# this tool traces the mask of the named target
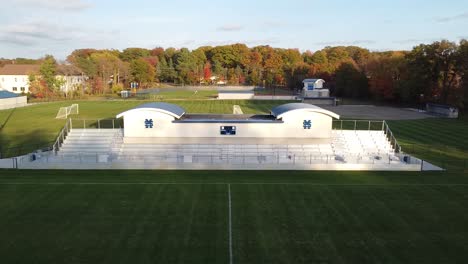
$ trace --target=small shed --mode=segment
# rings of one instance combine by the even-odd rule
[[[322,79],[306,79],[304,80],[303,81],[304,86],[303,88],[304,90],[311,91],[317,89],[323,89],[323,84],[326,82]]]

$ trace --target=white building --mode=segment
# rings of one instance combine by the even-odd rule
[[[39,76],[40,65],[14,64],[10,64],[0,68],[0,89],[1,89],[15,93],[29,93],[29,76],[32,75]],[[86,78],[76,67],[69,65],[60,65],[57,69],[57,73],[56,78],[63,80],[64,82],[60,89],[62,92],[67,93],[82,86],[86,80]]]
[[[317,98],[318,97],[329,97],[330,94],[328,89],[324,89],[322,85],[326,82],[322,79],[306,79],[302,81],[304,85],[303,88],[303,97]]]
[[[26,65],[14,64],[10,64],[0,68],[0,89],[15,93],[29,93],[29,75],[33,74],[38,76],[39,72],[40,65]]]
[[[84,85],[87,78],[79,69],[74,66],[70,65],[60,65],[57,69],[57,73],[56,78],[64,81],[64,83],[61,87],[60,90],[65,93],[68,93],[72,91],[82,89]]]
[[[148,103],[119,114],[117,118],[124,117],[124,142],[149,142],[162,141],[167,142],[172,141],[182,143],[186,140],[192,142],[235,142],[242,144],[242,140],[246,142],[259,139],[263,141],[278,142],[278,139],[282,141],[296,141],[302,139],[327,139],[331,138],[333,118],[340,119],[337,114],[313,105],[300,103],[293,103],[281,105],[272,109],[270,115],[230,115],[208,114],[187,114],[184,109],[176,105],[167,103]]]

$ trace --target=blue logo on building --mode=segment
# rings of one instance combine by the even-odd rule
[[[151,119],[145,119],[145,128],[153,128],[153,120]]]
[[[311,120],[304,120],[303,123],[303,128],[306,129],[311,129],[312,124]]]

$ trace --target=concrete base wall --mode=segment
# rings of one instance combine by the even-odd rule
[[[252,98],[255,100],[299,100],[301,99],[296,96],[285,96],[267,95],[257,95]]]
[[[0,99],[0,110],[12,109],[13,108],[23,107],[27,105],[27,97],[25,96],[19,96],[21,97],[17,97]]]
[[[218,99],[223,100],[246,100],[253,99],[254,97],[254,92],[245,92],[239,91],[241,92],[219,92],[218,97]]]
[[[136,169],[153,170],[313,170],[348,171],[421,171],[421,165],[419,164],[360,164],[261,164],[216,164],[172,163],[168,163],[150,164],[142,162],[134,162],[122,162],[85,164],[81,163],[23,163],[19,165],[19,169],[61,169],[86,170],[90,169],[117,170],[132,170]]]

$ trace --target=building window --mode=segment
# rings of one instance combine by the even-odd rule
[[[25,92],[25,87],[20,87],[21,92]]]
[[[2,82],[4,82],[5,81],[3,77],[2,78]]]
[[[13,87],[12,89],[13,91],[17,91],[17,87]]]
[[[14,81],[17,82],[17,78],[14,78]]]
[[[220,135],[236,135],[236,127],[234,126],[221,126],[220,129]]]

